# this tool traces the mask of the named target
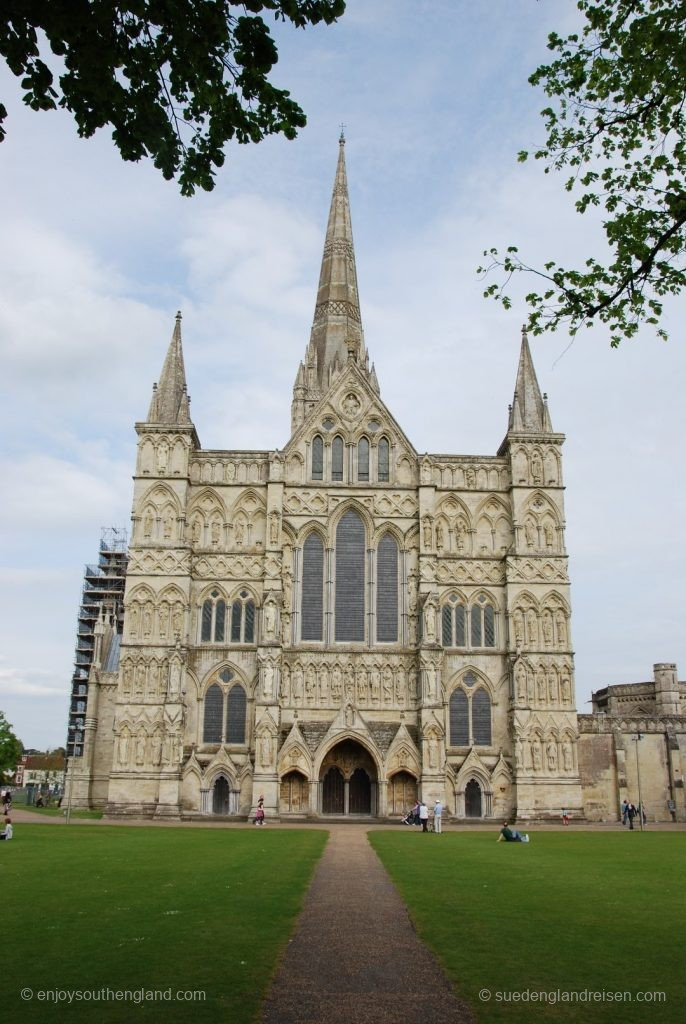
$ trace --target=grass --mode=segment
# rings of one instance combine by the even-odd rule
[[[59,808],[57,806],[39,807],[18,803],[14,803],[13,808],[14,809],[51,817],[66,817],[66,806]],[[97,820],[103,817],[103,810],[85,810],[71,810],[71,817],[86,819]]]
[[[30,1024],[55,1021],[150,1022],[253,1022],[281,950],[285,946],[328,833],[321,831],[98,827],[50,828],[38,824],[17,826],[13,842],[0,844],[0,874],[3,896],[3,1018]],[[110,1001],[39,1002],[37,991],[102,990],[204,990],[205,1001],[142,1001],[138,1003]],[[20,991],[27,986],[35,992],[31,1001],[22,1001]]]
[[[369,838],[407,903],[421,937],[436,952],[459,991],[473,1009],[480,1024],[582,1021],[586,1024],[681,1022],[686,1001],[683,961],[684,914],[683,879],[686,833],[570,833],[533,833],[530,845],[496,843],[494,833],[446,833],[440,838],[411,833],[375,832]],[[532,992],[555,993],[559,991],[632,992],[634,1001],[576,1002],[535,1002],[525,995],[518,1002],[495,993]],[[665,1002],[636,1002],[635,993],[665,991]],[[482,988],[491,991],[489,1002],[478,998]]]

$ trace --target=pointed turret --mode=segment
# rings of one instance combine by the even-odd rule
[[[369,360],[364,341],[359,302],[345,160],[345,138],[341,132],[338,159],[325,240],[313,325],[304,363],[307,368],[306,392],[304,396],[294,394],[292,421],[294,426],[302,421],[306,412],[326,391],[336,375],[346,366],[350,356],[369,379]],[[296,388],[301,381],[299,373]]]
[[[148,423],[187,425],[191,424],[181,337],[181,313],[177,312],[176,319],[172,337],[163,366],[159,383],[153,386],[153,394],[147,419]]]
[[[522,330],[522,341],[513,402],[509,412],[508,432],[541,434],[552,433],[552,428],[547,403],[541,395],[529,347],[526,329]]]

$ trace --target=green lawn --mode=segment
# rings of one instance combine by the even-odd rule
[[[533,833],[530,845],[495,843],[495,833],[447,833],[440,837],[411,832],[375,832],[369,838],[406,901],[421,936],[438,955],[462,996],[470,1003],[481,1024],[506,1021],[510,1024],[581,1021],[585,1024],[683,1021],[686,996],[683,943],[685,929],[684,866],[686,859],[686,833],[588,833],[570,832]],[[527,1001],[498,1001],[497,993],[544,991],[557,994],[557,990],[621,992],[665,991],[666,1002],[603,1002],[551,1003]],[[491,991],[490,1001],[479,1000],[482,988]]]
[[[18,803],[14,803],[14,809],[51,817],[66,817],[66,807],[59,808],[55,805],[39,808],[33,805],[29,805]],[[99,810],[71,810],[71,818],[93,819],[92,820],[103,818],[103,811]]]
[[[91,1022],[203,1022],[245,1024],[254,1020],[280,951],[285,946],[328,833],[321,831],[291,831],[83,826],[64,828],[37,824],[15,826],[15,840],[0,844],[0,876],[2,880],[3,990],[0,998],[3,1020]],[[70,1004],[39,1001],[36,992],[50,990],[102,990],[204,990],[205,1001],[75,1002]],[[20,993],[26,986],[35,992],[31,1001],[22,1001]]]

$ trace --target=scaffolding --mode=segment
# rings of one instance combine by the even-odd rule
[[[82,756],[85,719],[88,696],[88,679],[93,660],[95,645],[95,627],[104,601],[114,610],[117,633],[121,633],[123,622],[123,600],[128,557],[127,532],[125,528],[109,527],[102,529],[97,563],[85,565],[81,599],[78,615],[74,670],[72,677],[66,750],[68,758]]]

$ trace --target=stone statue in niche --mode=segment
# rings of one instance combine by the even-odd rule
[[[357,690],[357,696],[358,704],[365,704],[367,701],[367,678],[365,669],[363,667],[359,667],[357,671],[357,682],[356,686]]]
[[[521,740],[518,735],[515,741],[515,768],[521,768],[523,764],[522,757]]]
[[[378,702],[380,698],[380,692],[381,680],[380,671],[378,665],[374,664],[371,673],[371,698],[373,702]]]
[[[535,646],[538,642],[538,624],[536,614],[532,608],[527,611],[526,617],[528,640],[530,646]]]
[[[273,694],[273,687],[274,669],[271,662],[267,662],[264,667],[263,684],[263,694],[265,698],[271,698]]]
[[[182,669],[182,664],[180,656],[176,655],[172,660],[170,665],[169,682],[169,694],[170,698],[177,698],[181,692]]]
[[[350,728],[354,725],[354,710],[351,704],[347,704],[345,712],[346,727]]]
[[[146,672],[144,663],[140,660],[136,666],[135,677],[135,692],[139,697],[144,692],[145,684],[145,676]]]
[[[198,518],[194,518],[191,529],[192,533],[192,541],[194,545],[198,546],[201,541],[201,522]]]
[[[303,691],[303,674],[302,669],[299,664],[294,668],[292,683],[292,692],[293,700],[298,702],[302,699]]]
[[[521,742],[522,756],[522,767],[526,769],[531,763],[531,752],[530,745],[529,741],[525,740]]]
[[[526,698],[526,670],[523,662],[519,659],[515,671],[515,677],[517,689],[517,699],[523,702]]]
[[[476,473],[473,467],[469,466],[465,472],[465,476],[466,486],[469,488],[474,488],[476,484]]]
[[[162,440],[157,447],[157,468],[160,475],[166,474],[168,463],[169,447],[166,441]]]
[[[546,697],[546,674],[545,669],[541,666],[535,678],[535,685],[537,685],[539,703],[545,703]]]
[[[524,641],[524,617],[521,610],[518,609],[514,611],[513,617],[515,640],[516,647],[521,647]]]
[[[404,704],[405,696],[405,673],[401,664],[397,671],[395,679],[395,698],[398,705]]]
[[[131,693],[133,671],[131,662],[127,661],[124,666],[123,671],[123,692],[126,696]]]
[[[543,484],[543,466],[541,457],[538,451],[534,451],[531,462],[532,468],[532,480],[534,484]]]
[[[273,481],[281,481],[283,478],[283,461],[279,451],[276,450],[272,459],[270,470],[270,479]]]
[[[417,700],[417,673],[414,667],[410,669],[408,679],[408,687],[409,699],[413,702]]]
[[[432,528],[431,521],[429,517],[425,517],[423,521],[423,529],[424,543],[425,547],[430,548],[432,544]]]
[[[436,669],[432,662],[429,662],[426,666],[427,690],[427,696],[430,701],[436,700]]]
[[[305,690],[307,701],[311,703],[316,700],[316,677],[314,668],[311,664],[306,670],[305,679]]]
[[[219,544],[220,538],[220,525],[218,521],[214,520],[211,524],[211,543],[215,546]]]
[[[552,549],[554,545],[554,531],[552,526],[550,522],[546,522],[544,525],[544,535],[546,547],[549,549]]]
[[[173,518],[170,512],[167,510],[164,515],[163,520],[163,537],[168,540],[172,538],[173,526]]]
[[[424,614],[424,621],[426,637],[429,642],[435,642],[436,636],[436,609],[432,600],[428,600],[425,605]]]
[[[466,528],[464,524],[461,520],[458,520],[456,527],[456,546],[458,552],[462,552],[465,548],[466,532]]]
[[[290,671],[287,665],[284,665],[282,669],[280,688],[280,696],[281,700],[288,702],[290,698]]]
[[[532,742],[532,764],[534,771],[540,771],[542,766],[542,760],[540,742],[536,740]]]
[[[159,766],[161,758],[162,746],[162,739],[159,731],[157,731],[153,734],[152,743],[152,762],[154,766]]]
[[[131,635],[137,635],[139,628],[139,618],[140,614],[138,605],[135,601],[130,607],[129,618],[129,631]]]
[[[319,678],[320,698],[322,702],[328,702],[329,698],[329,674],[326,666],[322,666],[319,673]]]
[[[235,542],[237,546],[242,546],[244,541],[244,526],[242,522],[238,520],[234,527],[234,532]]]
[[[276,610],[273,602],[266,603],[264,616],[265,632],[268,637],[273,637],[275,633],[276,623]]]
[[[136,765],[143,765],[145,761],[145,748],[146,744],[144,732],[140,732],[137,737],[136,744]]]
[[[268,731],[264,731],[260,738],[260,761],[263,766],[267,766],[271,763],[272,757],[272,739],[270,734]]]
[[[564,648],[566,645],[567,640],[566,633],[566,623],[565,616],[562,610],[558,609],[555,613],[555,620],[558,646]]]
[[[148,508],[145,512],[143,519],[143,535],[145,539],[151,538],[154,521],[151,510]]]
[[[562,749],[563,767],[565,771],[571,771],[573,767],[573,751],[571,742],[567,739],[563,744]]]
[[[355,417],[359,411],[360,407],[360,403],[354,393],[349,393],[345,398],[342,404],[342,408],[345,414],[349,418]]]
[[[524,527],[525,541],[527,548],[532,549],[535,547],[535,540],[533,524],[527,519]]]
[[[183,628],[183,607],[180,602],[175,603],[172,618],[172,626],[175,636],[181,636]]]
[[[119,743],[118,760],[121,765],[126,765],[129,754],[128,750],[129,738],[128,731],[124,730],[119,737]]]
[[[431,464],[428,458],[424,458],[421,463],[421,481],[422,485],[431,485]]]
[[[160,637],[165,638],[167,637],[169,626],[169,620],[170,610],[168,602],[164,601],[160,603],[159,616],[159,629]]]
[[[558,696],[558,689],[557,674],[554,668],[550,670],[548,684],[549,688],[550,700],[553,702],[557,702]]]
[[[428,735],[429,764],[431,768],[436,768],[438,764],[439,746],[439,741],[434,731],[430,731]]]
[[[561,695],[563,703],[568,704],[571,698],[571,680],[566,669],[561,679]]]
[[[436,527],[436,546],[439,551],[442,551],[444,546],[444,529],[442,524],[439,520]]]
[[[543,613],[543,633],[545,646],[549,648],[553,643],[553,621],[551,612],[547,609]]]
[[[337,663],[333,668],[331,686],[331,692],[332,698],[337,704],[340,700],[342,691],[342,676],[340,667]]]
[[[348,702],[353,702],[355,694],[355,687],[354,668],[352,664],[350,664],[346,667],[345,680],[345,695]]]
[[[144,637],[149,637],[152,632],[154,607],[152,602],[147,602],[143,611],[143,633]]]
[[[270,543],[275,546],[278,542],[279,536],[279,516],[277,512],[272,512],[270,516]]]
[[[392,703],[393,699],[393,678],[391,668],[387,664],[383,671],[383,688],[384,702],[388,704]]]

